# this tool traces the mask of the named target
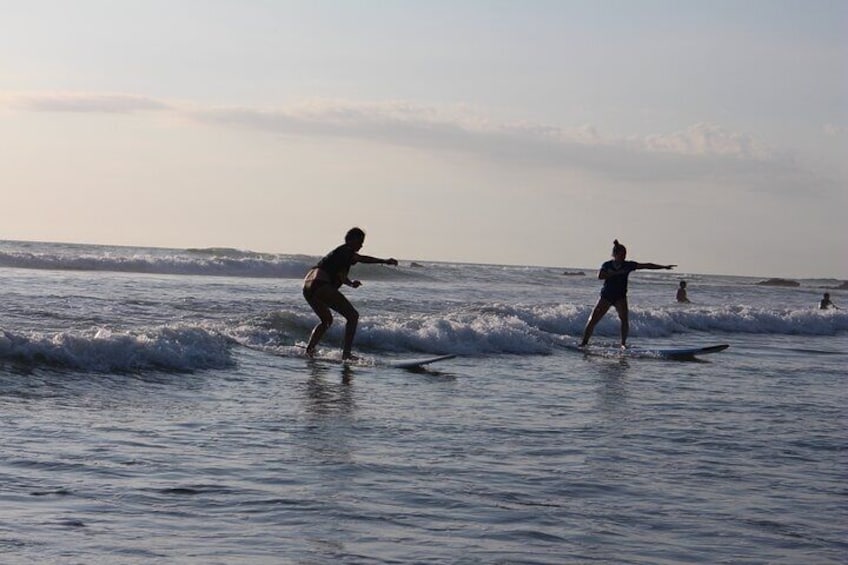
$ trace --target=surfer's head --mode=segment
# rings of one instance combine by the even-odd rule
[[[365,232],[361,229],[357,227],[353,227],[347,232],[345,236],[345,243],[357,249],[361,248],[364,243],[365,237]]]
[[[612,251],[612,256],[617,259],[619,258],[623,259],[627,253],[626,247],[620,243],[617,239],[615,239]]]

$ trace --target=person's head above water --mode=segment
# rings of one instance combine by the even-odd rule
[[[626,247],[620,243],[616,238],[614,244],[612,251],[612,256],[617,259],[622,259],[626,256],[627,252]]]

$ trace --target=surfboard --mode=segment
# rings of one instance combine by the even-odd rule
[[[396,360],[387,361],[389,367],[408,369],[415,369],[434,363],[445,360],[451,359],[457,356],[454,354],[447,354],[438,356],[418,359]]]
[[[334,355],[316,355],[310,359],[318,362],[324,361],[341,364],[353,367],[365,367],[394,368],[412,370],[419,369],[427,365],[441,361],[451,359],[457,356],[453,354],[447,354],[438,356],[409,359],[391,359],[372,357],[360,357],[346,360]]]
[[[251,349],[281,357],[297,357],[309,359],[314,361],[335,363],[350,366],[399,368],[404,369],[417,369],[430,364],[454,358],[456,354],[449,354],[418,358],[400,359],[369,357],[359,357],[355,359],[342,359],[339,350],[318,354],[312,357],[308,357],[305,352],[305,346],[300,343],[290,346],[258,346],[242,343],[242,345]]]
[[[681,360],[694,360],[700,356],[725,351],[729,347],[728,343],[697,347],[661,347],[657,348],[635,347],[630,347],[623,349],[617,346],[590,345],[583,348],[576,344],[563,344],[565,348],[583,353],[583,354],[607,357],[634,358],[647,358]]]

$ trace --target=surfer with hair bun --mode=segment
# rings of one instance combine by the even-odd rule
[[[313,357],[316,346],[333,322],[332,309],[346,318],[343,352],[343,359],[357,359],[350,352],[357,327],[359,314],[347,299],[339,290],[343,284],[357,289],[363,283],[348,278],[348,272],[352,265],[360,263],[398,265],[397,259],[385,259],[377,258],[357,253],[364,246],[365,234],[360,228],[354,227],[347,232],[344,244],[336,248],[320,260],[306,275],[303,285],[303,295],[320,320],[312,331],[306,349],[308,355]]]
[[[613,259],[602,264],[598,276],[604,282],[599,299],[586,325],[580,346],[583,347],[587,345],[595,327],[611,307],[615,307],[621,322],[621,347],[625,348],[629,330],[629,315],[627,299],[628,274],[636,270],[648,269],[655,270],[664,269],[668,270],[672,269],[677,265],[661,265],[653,263],[641,263],[626,260],[627,249],[616,238],[612,251]]]

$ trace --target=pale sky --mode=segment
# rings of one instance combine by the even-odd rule
[[[848,277],[848,1],[426,0],[0,0],[0,239],[175,247],[232,247],[257,251],[321,255],[339,243],[348,228],[357,224],[369,233],[364,253],[408,259],[595,268],[609,256],[613,238],[627,244],[631,260],[678,264],[680,272],[799,277]]]

